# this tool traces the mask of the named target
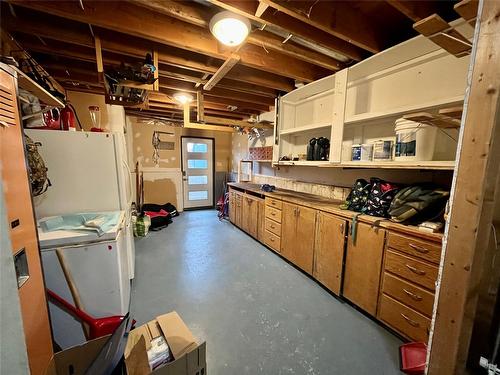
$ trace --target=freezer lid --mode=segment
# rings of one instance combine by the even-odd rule
[[[112,241],[116,239],[120,231],[126,224],[125,222],[126,218],[125,211],[120,211],[120,217],[118,221],[118,224],[100,236],[93,232],[87,231],[59,230],[44,232],[39,223],[43,218],[38,221],[37,225],[40,248],[42,252],[45,249],[52,249],[56,247],[64,247],[74,245],[80,245],[88,243],[93,243],[107,241]],[[111,213],[110,211],[101,213]]]

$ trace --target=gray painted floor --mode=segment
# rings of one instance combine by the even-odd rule
[[[398,374],[398,347],[401,341],[356,310],[333,297],[316,283],[260,244],[229,223],[218,221],[215,211],[193,211],[183,213],[167,228],[136,241],[136,278],[133,285],[131,315],[141,324],[163,313],[175,310],[180,314],[197,338],[207,342],[208,373],[217,375],[250,374]]]

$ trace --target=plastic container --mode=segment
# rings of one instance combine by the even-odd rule
[[[372,159],[373,145],[371,144],[362,144],[361,147],[361,161],[371,161]]]
[[[373,155],[372,157],[373,161],[389,161],[393,159],[393,150],[394,142],[389,140],[381,140],[373,143]]]
[[[425,371],[426,358],[427,352],[427,347],[425,343],[417,342],[412,342],[400,346],[400,370],[406,374],[413,375],[423,375]]]
[[[395,151],[395,160],[400,161],[426,161],[433,160],[434,153],[438,128],[433,126],[427,125],[401,118],[395,121],[396,140]]]
[[[362,145],[360,144],[353,144],[351,147],[351,160],[354,161],[360,161],[361,159],[361,151]]]

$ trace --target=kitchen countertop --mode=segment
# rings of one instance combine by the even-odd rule
[[[344,217],[347,219],[351,219],[359,213],[340,209],[340,206],[344,201],[334,200],[312,194],[283,189],[276,189],[272,192],[265,192],[260,189],[261,185],[252,183],[227,183],[230,187],[260,195],[277,199],[287,202],[305,206]],[[378,226],[398,232],[402,234],[409,234],[420,238],[437,242],[442,241],[443,233],[429,233],[421,231],[415,226],[399,224],[392,222],[388,219],[366,215],[358,215],[358,221],[370,224],[375,224],[379,221]]]

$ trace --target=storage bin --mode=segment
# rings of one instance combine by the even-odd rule
[[[436,139],[438,128],[401,118],[395,121],[396,142],[395,153],[395,160],[402,161],[427,161],[433,159],[434,152],[436,141]]]

